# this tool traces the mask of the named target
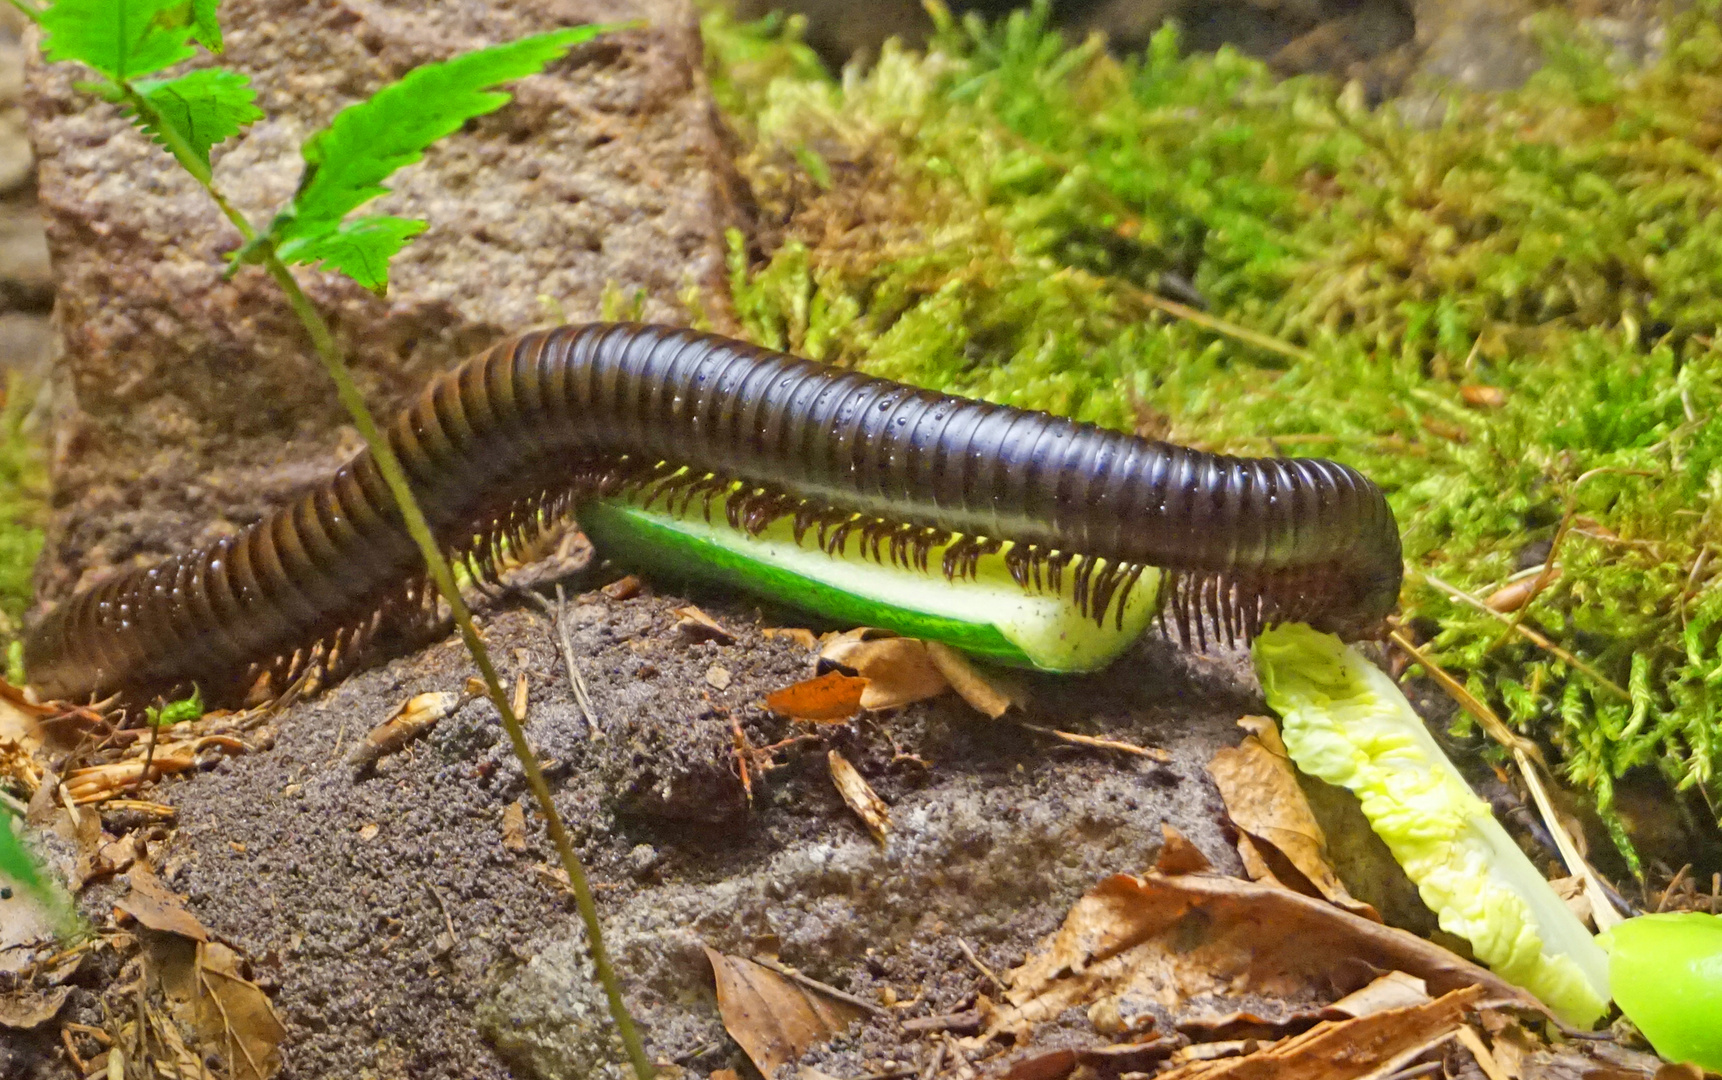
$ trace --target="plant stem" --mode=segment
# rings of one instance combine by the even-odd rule
[[[547,830],[571,884],[586,933],[597,977],[606,995],[608,1006],[638,1080],[651,1080],[656,1074],[623,999],[619,981],[606,951],[591,886],[561,819],[539,765],[471,617],[448,562],[409,486],[406,474],[359,391],[329,327],[272,246],[264,244],[261,264],[284,292],[336,388],[338,399],[350,414],[394,500],[408,532],[420,550],[433,583],[447,604],[465,645],[477,665],[547,825]],[[128,105],[145,117],[179,163],[199,182],[249,244],[258,237],[254,226],[214,187],[211,171],[171,125],[160,121],[155,109],[129,82],[119,83]]]

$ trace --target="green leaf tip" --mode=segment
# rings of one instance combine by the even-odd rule
[[[200,690],[194,685],[192,693],[186,698],[170,702],[159,708],[146,706],[145,713],[146,722],[151,726],[163,727],[199,718],[205,712]]]
[[[1299,770],[1357,794],[1366,817],[1437,917],[1442,929],[1470,941],[1476,957],[1505,979],[1533,993],[1567,1023],[1589,1026],[1606,1012],[1609,998],[1607,959],[1588,932],[1462,778],[1391,678],[1335,637],[1290,623],[1261,634],[1252,651],[1267,703],[1283,718],[1283,741]]]
[[[343,223],[333,230],[310,239],[288,241],[277,250],[280,258],[289,263],[316,264],[319,268],[340,272],[380,296],[387,292],[389,260],[413,237],[429,227],[425,221],[391,216],[367,216]]]
[[[221,49],[220,31],[215,19],[216,0],[60,0],[37,15],[45,35],[41,44],[45,56],[52,61],[80,61],[119,83],[164,70],[195,54],[194,40],[215,52]]]
[[[206,168],[210,163],[209,154],[212,146],[229,138],[265,115],[255,105],[255,93],[244,74],[217,68],[197,70],[170,80],[140,80],[133,86],[153,109],[156,117],[138,116],[138,122],[159,144],[165,140],[155,126],[156,120],[173,128]]]
[[[425,149],[471,119],[497,110],[512,98],[495,86],[537,73],[572,48],[616,27],[609,25],[588,25],[561,29],[420,66],[364,101],[345,108],[302,146],[305,168],[295,197],[274,219],[267,234],[284,262],[317,263],[346,274],[375,291],[386,287],[388,259],[425,226],[399,218],[379,217],[341,225],[344,216],[389,189],[382,182],[400,168],[421,161]]]

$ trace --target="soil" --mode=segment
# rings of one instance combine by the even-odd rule
[[[1040,724],[1170,750],[1170,763],[1062,744],[1007,721],[989,721],[952,696],[842,725],[796,725],[761,708],[764,695],[813,673],[813,653],[763,629],[806,622],[718,596],[695,599],[735,635],[731,644],[695,640],[675,628],[685,599],[646,592],[622,601],[596,591],[569,598],[570,640],[597,712],[602,737],[591,737],[571,694],[549,621],[534,609],[506,602],[483,613],[483,633],[510,680],[524,670],[531,690],[528,729],[598,893],[605,933],[652,1057],[703,1073],[745,1062],[720,1025],[704,946],[748,956],[764,954],[862,998],[913,1003],[891,1011],[900,1019],[950,1013],[995,989],[963,954],[960,938],[995,972],[1017,965],[1082,892],[1109,874],[1151,865],[1166,822],[1183,830],[1220,870],[1239,871],[1204,764],[1218,746],[1237,742],[1236,717],[1260,707],[1242,656],[1189,656],[1154,636],[1100,677],[1033,680],[1032,719]],[[243,951],[288,1027],[286,1077],[620,1077],[623,1068],[601,997],[587,977],[582,934],[568,894],[544,868],[556,860],[530,805],[525,852],[503,846],[503,812],[529,795],[489,703],[477,699],[367,776],[347,760],[358,741],[414,693],[459,689],[473,665],[453,638],[356,676],[279,716],[274,747],[163,787],[156,796],[179,807],[179,828],[156,866],[214,935]],[[874,1020],[820,1053],[820,1068],[839,1076],[873,1075],[913,1062],[917,1049],[892,1021]],[[842,804],[826,772],[828,749],[846,755],[891,806],[892,834],[882,849]],[[801,737],[778,753],[782,767],[755,779],[751,807],[733,757],[735,725],[755,747]],[[87,889],[84,904],[102,911],[120,885]]]

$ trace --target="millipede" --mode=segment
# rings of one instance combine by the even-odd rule
[[[1076,605],[1098,621],[1118,612],[1145,566],[1161,570],[1160,620],[1205,648],[1208,635],[1249,639],[1270,623],[1299,621],[1352,638],[1374,635],[1397,605],[1403,567],[1397,526],[1382,491],[1356,470],[1319,458],[1239,458],[1181,447],[1047,414],[928,391],[707,333],[653,325],[604,323],[530,332],[500,343],[435,379],[386,431],[433,530],[450,554],[494,581],[499,560],[593,498],[624,497],[685,512],[695,506],[750,534],[788,517],[796,540],[840,556],[854,542],[869,559],[959,579],[986,555],[1000,555],[1023,589],[1059,589],[1068,577]],[[215,701],[316,671],[348,669],[382,633],[438,618],[436,597],[370,451],[362,451],[331,477],[238,533],[149,567],[126,570],[64,601],[26,636],[25,667],[40,695],[64,699],[165,694],[197,684]]]

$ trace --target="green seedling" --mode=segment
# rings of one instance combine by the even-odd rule
[[[383,182],[401,167],[419,161],[425,148],[473,118],[501,108],[511,97],[498,86],[539,72],[573,47],[613,28],[603,25],[569,27],[422,66],[363,101],[345,108],[301,146],[306,167],[293,197],[261,231],[227,199],[213,180],[211,150],[263,116],[244,74],[211,67],[164,79],[156,75],[194,56],[199,45],[216,54],[223,48],[213,0],[61,0],[44,9],[10,0],[45,31],[41,48],[50,60],[81,62],[100,76],[86,88],[123,109],[198,182],[244,239],[231,268],[258,265],[282,288],[373,457],[481,674],[538,803],[576,896],[597,972],[632,1065],[640,1080],[655,1074],[621,999],[620,988],[605,952],[591,891],[529,746],[458,590],[453,573],[410,491],[404,471],[378,428],[326,323],[294,277],[291,265],[311,265],[338,272],[379,293],[387,289],[389,260],[426,227],[423,221],[384,215],[348,216],[387,189]]]

